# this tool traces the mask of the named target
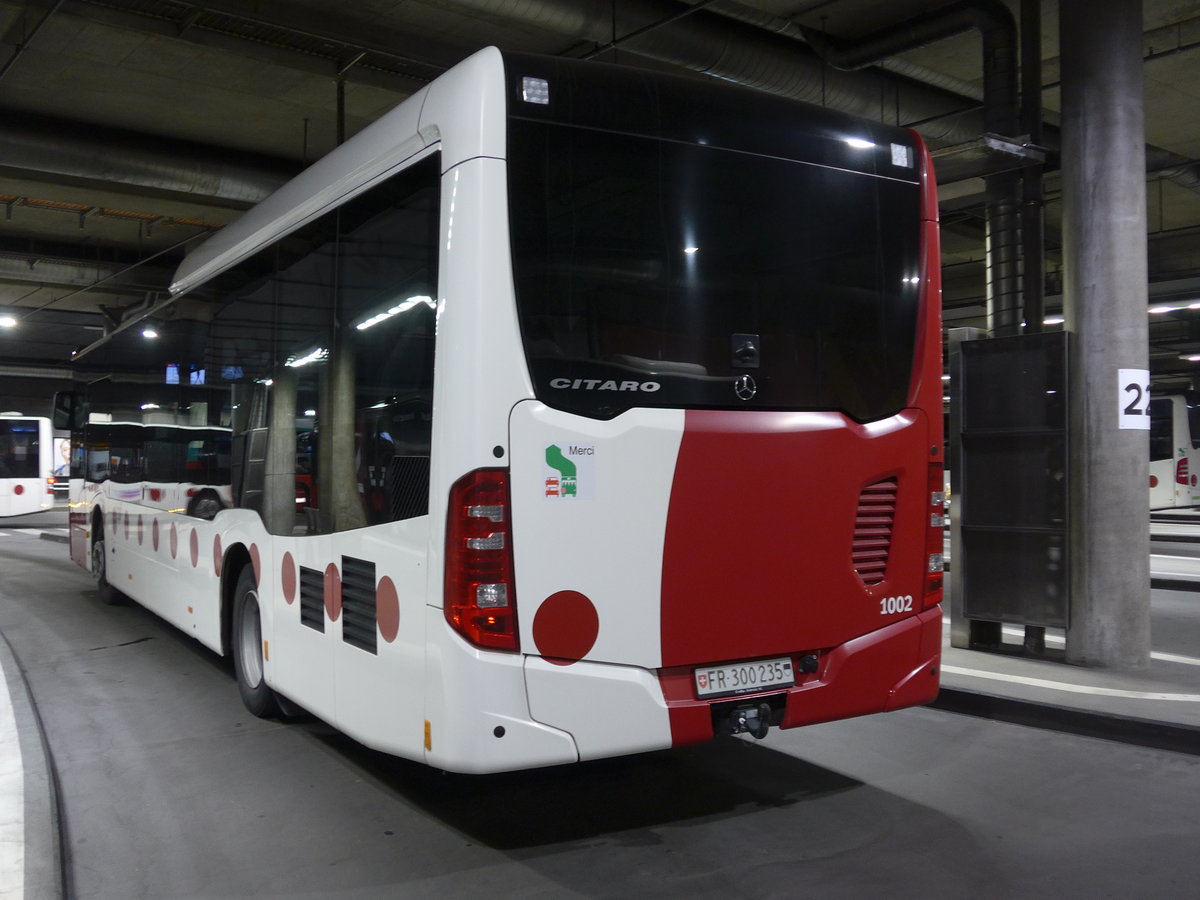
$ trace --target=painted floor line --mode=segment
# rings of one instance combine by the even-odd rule
[[[1135,691],[1072,684],[1022,676],[971,669],[948,665],[942,665],[942,673],[960,675],[1074,693],[1130,699],[1200,703],[1200,694],[1182,694]]]
[[[25,821],[24,816],[24,768],[13,708],[4,673],[0,671],[0,896],[18,898],[24,895]]]
[[[1200,666],[1200,659],[1169,653],[1152,651],[1151,657],[1158,660],[1196,666]]]
[[[1192,657],[1164,652],[1152,651],[1151,658],[1156,660],[1194,666],[1200,666],[1200,658]],[[1044,639],[1046,644],[1055,647],[1065,647],[1065,639],[1062,635],[1047,634]],[[1006,626],[1002,629],[1007,636],[1023,637],[1023,629],[1013,626]],[[951,623],[949,619],[943,619],[944,627],[949,628]]]

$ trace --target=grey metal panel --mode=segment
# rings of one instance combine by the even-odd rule
[[[957,507],[962,545],[952,564],[961,570],[962,612],[969,619],[1038,626],[1067,627],[1069,568],[1066,564],[1068,524],[1068,401],[1066,388],[1067,332],[1055,332],[962,343],[958,380],[961,422]]]

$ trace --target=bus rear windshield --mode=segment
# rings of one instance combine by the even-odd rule
[[[919,300],[919,185],[844,169],[726,149],[513,117],[509,137],[509,177],[515,286],[525,349],[537,396],[549,406],[595,418],[609,418],[633,407],[732,408],[841,411],[859,422],[880,419],[904,408],[910,384]]]
[[[49,472],[39,472],[40,446],[40,435],[37,420],[0,420],[0,477],[21,478],[35,478],[49,474]]]

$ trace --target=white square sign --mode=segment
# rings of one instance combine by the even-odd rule
[[[1119,377],[1119,429],[1129,429],[1150,430],[1150,382],[1148,369],[1125,369],[1118,369]]]

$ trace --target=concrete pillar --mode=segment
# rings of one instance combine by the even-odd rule
[[[338,324],[333,351],[327,363],[330,371],[329,388],[329,403],[321,412],[323,427],[331,431],[331,456],[322,461],[330,475],[332,493],[328,500],[322,497],[322,505],[330,508],[334,531],[340,531],[364,527],[367,523],[359,487],[356,453],[356,354],[353,325]]]
[[[1130,418],[1121,414],[1134,397],[1120,384],[1119,369],[1148,369],[1147,274],[1141,0],[1062,0],[1060,7],[1060,45],[1062,65],[1062,164],[1065,327],[1074,334],[1070,360],[1071,442],[1071,617],[1067,637],[1067,659],[1074,664],[1118,668],[1139,668],[1148,664],[1150,651],[1149,558],[1147,478],[1149,430],[1128,427]]]
[[[296,448],[295,430],[297,386],[296,369],[281,365],[276,367],[273,376],[263,494],[262,516],[268,531],[273,534],[292,535],[295,520]]]

